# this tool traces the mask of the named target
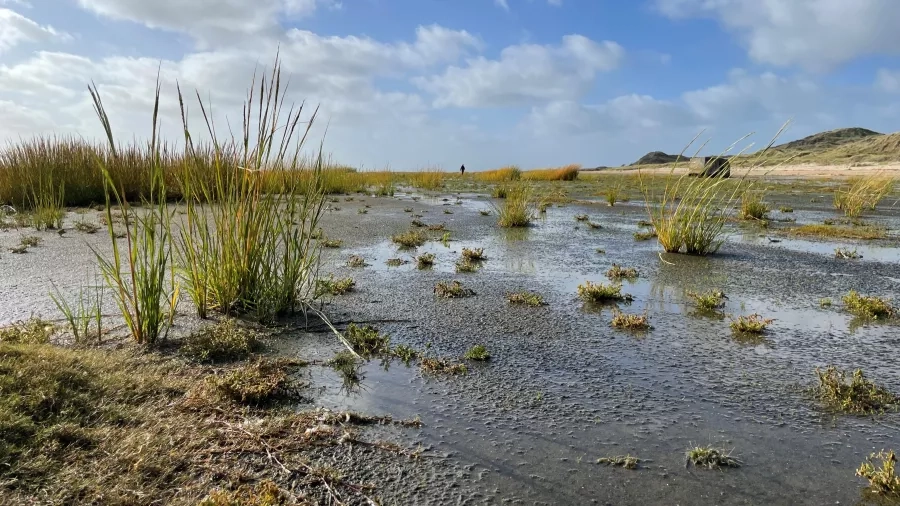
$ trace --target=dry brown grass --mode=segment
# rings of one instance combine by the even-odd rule
[[[289,504],[335,503],[335,497],[356,505],[377,492],[354,483],[354,470],[334,463],[365,445],[377,452],[381,445],[360,440],[358,428],[369,423],[415,424],[348,413],[321,411],[296,412],[293,406],[252,407],[230,401],[231,396],[220,396],[219,383],[226,383],[236,391],[264,392],[268,389],[254,390],[235,373],[242,368],[221,372],[207,366],[186,366],[183,362],[153,353],[136,354],[128,350],[72,350],[43,345],[0,345],[0,495],[7,504],[127,504],[132,505],[181,504],[243,504],[221,501],[231,496],[250,496],[239,491],[241,487],[252,488],[259,497],[277,494]],[[278,366],[259,376],[274,379],[261,385],[282,384]]]
[[[522,179],[534,181],[572,181],[576,180],[581,169],[581,165],[577,164],[568,165],[556,168],[538,169],[526,171],[521,174]]]
[[[520,179],[522,172],[518,166],[512,165],[493,170],[473,173],[474,180],[488,182],[503,182],[516,181]]]

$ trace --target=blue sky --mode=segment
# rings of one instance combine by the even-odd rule
[[[149,132],[149,97],[159,68],[164,92],[162,121],[165,131],[178,140],[178,116],[173,94],[176,81],[212,100],[217,121],[236,120],[254,65],[271,63],[276,47],[281,47],[285,72],[292,76],[291,99],[320,105],[329,125],[325,148],[339,161],[370,168],[416,169],[424,166],[486,168],[513,163],[527,168],[572,163],[588,166],[628,164],[650,150],[680,151],[701,129],[709,151],[719,151],[750,131],[757,145],[765,144],[785,120],[794,120],[783,141],[829,129],[856,125],[890,133],[900,127],[900,3],[895,0],[639,0],[197,0],[0,0],[0,136],[5,139],[54,134],[98,138],[99,124],[92,114],[85,84],[94,79],[103,94],[120,138],[141,138]]]

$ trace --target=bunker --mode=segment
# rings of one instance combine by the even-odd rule
[[[730,162],[728,158],[712,156],[706,157],[692,157],[689,163],[689,175],[700,177],[721,177],[726,178],[730,177]]]

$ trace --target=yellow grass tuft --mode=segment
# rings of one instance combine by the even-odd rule
[[[512,165],[493,170],[474,173],[474,178],[479,181],[490,182],[501,182],[516,181],[520,179],[522,173],[519,167],[514,165]]]
[[[572,181],[577,179],[582,165],[577,164],[572,164],[555,168],[531,170],[521,174],[522,179],[537,181]]]

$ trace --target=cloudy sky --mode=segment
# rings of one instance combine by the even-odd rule
[[[461,163],[474,170],[513,163],[527,168],[576,162],[588,166],[628,164],[649,150],[680,151],[702,128],[713,152],[753,131],[756,144],[765,144],[785,120],[794,119],[784,141],[827,129],[859,125],[887,133],[900,128],[900,0],[341,0],[0,0],[0,138],[8,141],[37,134],[72,134],[97,139],[100,125],[92,111],[87,84],[93,80],[100,89],[119,139],[143,138],[149,130],[153,90],[159,70],[163,92],[162,119],[165,132],[179,139],[175,82],[209,100],[221,129],[239,125],[243,98],[255,68],[266,68],[280,49],[285,74],[290,76],[290,100],[321,106],[317,136],[329,125],[324,148],[340,161],[362,167],[407,170],[433,166],[455,169]],[[199,122],[198,107],[190,104],[191,118]]]

